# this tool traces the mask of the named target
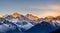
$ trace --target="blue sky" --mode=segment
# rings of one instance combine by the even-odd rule
[[[44,17],[49,15],[54,16],[60,15],[60,0],[0,0],[0,14],[6,15],[4,14],[10,14],[16,12],[20,12],[18,13],[25,14],[30,13],[39,17]]]

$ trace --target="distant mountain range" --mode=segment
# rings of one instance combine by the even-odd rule
[[[50,16],[43,18],[38,18],[38,17],[31,14],[23,15],[18,13],[14,13],[10,15],[6,15],[0,18],[0,33],[48,33],[58,29],[59,27],[60,29],[60,17],[59,19],[60,16],[59,16],[55,18],[51,16]]]
[[[29,14],[23,15],[17,12],[15,12],[9,15],[10,16],[11,16],[15,18],[18,17],[23,16],[33,20],[38,20],[40,18],[37,16],[32,15],[34,14]],[[47,16],[44,18],[59,18],[60,20],[60,15],[55,17],[53,16]],[[0,17],[1,18],[8,16],[8,14],[5,15]]]
[[[39,18],[38,17],[31,14],[22,15],[22,14],[16,12],[10,15],[6,15],[3,17],[9,17],[7,16],[16,18],[19,17],[24,17],[34,20],[38,20]]]

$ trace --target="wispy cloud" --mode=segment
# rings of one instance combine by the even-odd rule
[[[54,16],[56,16],[60,14],[60,5],[48,5],[46,6],[31,6],[26,9],[26,10],[31,11],[33,11],[37,13],[40,13],[41,14],[37,16],[42,17],[44,17],[49,15]],[[39,11],[40,11],[41,12],[39,12]]]
[[[39,10],[45,10],[43,11],[47,10],[50,11],[48,10],[55,11],[60,11],[60,5],[48,5],[46,6],[30,6],[29,10],[33,10],[31,11],[36,10],[38,11]]]

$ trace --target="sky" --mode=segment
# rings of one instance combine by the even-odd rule
[[[15,12],[19,12],[19,13],[24,15],[30,13],[28,14],[32,14],[39,17],[41,17],[52,16],[56,16],[60,15],[60,0],[0,0],[0,15],[10,14]]]

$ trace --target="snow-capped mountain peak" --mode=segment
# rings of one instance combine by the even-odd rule
[[[26,17],[33,20],[38,20],[39,18],[38,17],[31,14],[26,14]]]
[[[11,15],[14,17],[18,17],[23,15],[17,12],[16,12]]]

